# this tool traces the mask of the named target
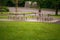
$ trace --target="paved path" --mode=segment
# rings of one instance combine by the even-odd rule
[[[60,21],[58,21],[56,22],[53,23],[60,24]]]
[[[53,23],[60,24],[60,18],[58,21],[57,21]]]
[[[33,12],[38,13],[38,9],[29,8],[19,7],[18,8],[18,12]],[[55,11],[54,11],[50,9],[42,9],[41,13],[44,14],[55,14]],[[11,12],[15,12],[16,10],[16,8],[14,7],[8,7],[10,11]],[[60,15],[60,12],[59,13]]]
[[[31,22],[45,22],[52,23],[56,23],[60,24],[60,21],[58,20],[46,21],[39,20],[33,19],[28,19],[24,21]],[[0,21],[18,21],[20,20],[16,20],[6,19],[0,19]]]

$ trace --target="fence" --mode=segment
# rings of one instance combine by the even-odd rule
[[[46,15],[37,13],[26,13],[28,14],[24,13],[14,13],[16,12],[12,13],[8,12],[5,14],[1,14],[0,17],[2,15],[3,16],[7,16],[8,19],[20,21],[29,21],[42,22],[48,22],[49,20],[49,22],[53,20],[54,19],[50,16],[48,15],[50,14]]]

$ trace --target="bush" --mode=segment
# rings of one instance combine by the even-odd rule
[[[1,9],[0,7],[0,12],[9,12],[9,9],[6,7],[2,7]]]

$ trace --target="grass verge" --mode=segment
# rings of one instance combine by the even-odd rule
[[[58,24],[46,23],[32,22],[5,22],[1,21],[0,24],[0,40],[60,40],[60,24]]]

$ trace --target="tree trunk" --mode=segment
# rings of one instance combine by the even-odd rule
[[[2,14],[3,10],[2,12],[2,7],[4,6],[0,5],[0,14]]]
[[[16,0],[16,14],[18,11],[18,0]]]
[[[58,15],[58,8],[56,8],[55,15]]]
[[[55,10],[55,15],[58,15],[58,3],[55,8],[56,12]]]

